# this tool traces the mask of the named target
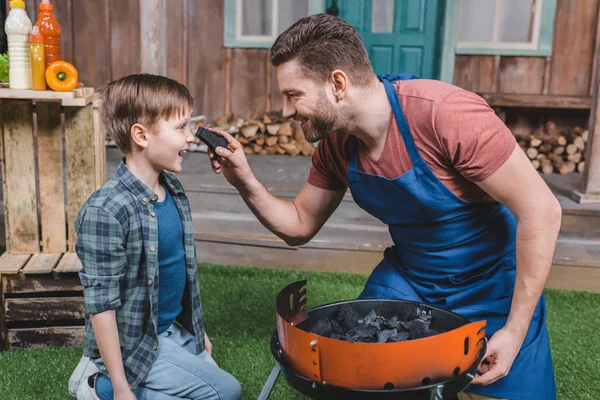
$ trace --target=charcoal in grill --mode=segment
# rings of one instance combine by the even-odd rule
[[[431,315],[419,315],[415,318],[407,321],[403,321],[397,316],[387,319],[376,314],[375,310],[371,310],[365,317],[361,319],[357,312],[351,307],[346,305],[341,307],[335,318],[324,318],[318,321],[313,327],[311,331],[316,334],[334,339],[352,342],[374,343],[397,342],[422,338],[431,336],[442,333],[429,328],[431,323]]]

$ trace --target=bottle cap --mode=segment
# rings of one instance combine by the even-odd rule
[[[39,29],[37,25],[34,25],[31,33],[29,37],[29,41],[33,43],[43,43],[43,36],[40,34]]]
[[[11,0],[9,3],[10,8],[25,8],[25,2],[22,0]]]
[[[53,10],[53,6],[50,2],[49,0],[43,0],[39,5],[39,10],[50,11],[52,11]]]

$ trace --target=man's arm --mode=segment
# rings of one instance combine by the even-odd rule
[[[335,191],[322,189],[306,183],[297,196],[293,201],[283,200],[272,195],[254,176],[248,164],[241,144],[227,133],[219,130],[215,130],[228,140],[228,150],[221,147],[216,148],[217,154],[209,153],[213,170],[218,173],[222,172],[228,181],[237,189],[248,206],[264,226],[291,246],[298,246],[306,243],[316,235],[323,225],[339,205],[342,200],[346,190],[339,190]]]
[[[520,148],[516,146],[513,152],[504,164],[490,176],[477,184],[496,200],[509,208],[517,219],[516,247],[517,273],[511,308],[506,325],[490,339],[486,356],[490,363],[489,367],[484,365],[481,369],[484,373],[473,381],[474,384],[489,384],[506,375],[520,349],[528,329],[533,313],[542,293],[546,281],[550,272],[554,250],[561,223],[561,207],[557,200]]]

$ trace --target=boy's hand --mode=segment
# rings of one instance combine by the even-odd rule
[[[252,185],[256,180],[248,164],[246,156],[243,151],[243,147],[240,142],[224,131],[217,129],[211,128],[209,129],[224,137],[228,143],[228,150],[221,147],[216,148],[216,154],[209,150],[208,153],[213,171],[218,174],[222,173],[230,184],[240,191],[245,189]]]
[[[204,332],[205,348],[208,353],[208,354],[212,356],[212,344],[206,333],[207,332]]]

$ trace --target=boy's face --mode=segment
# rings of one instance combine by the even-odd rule
[[[182,167],[183,156],[190,144],[194,142],[194,137],[190,131],[189,126],[191,115],[191,111],[181,115],[175,115],[167,120],[162,119],[157,122],[148,136],[147,156],[150,163],[158,173],[163,170],[174,173],[181,171]]]

